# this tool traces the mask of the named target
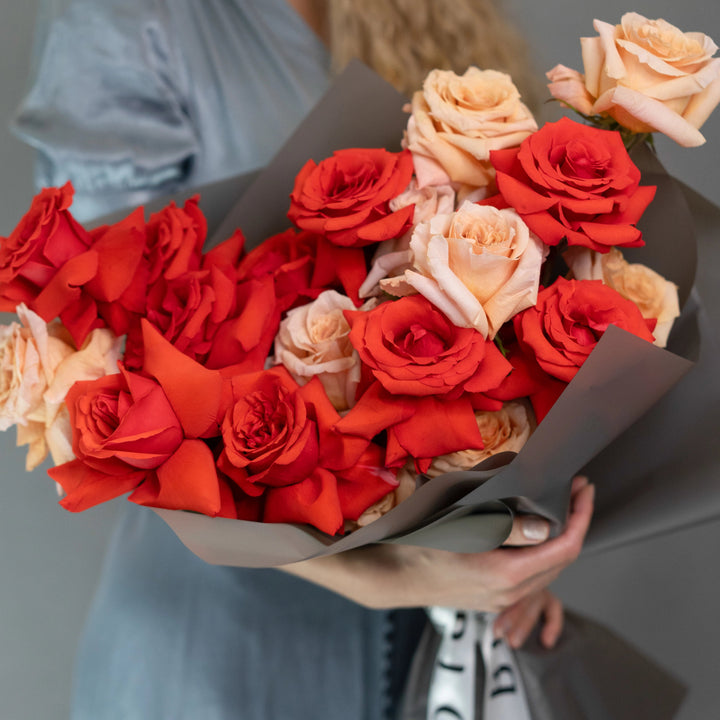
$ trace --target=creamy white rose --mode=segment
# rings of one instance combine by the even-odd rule
[[[354,406],[356,389],[360,379],[360,360],[349,340],[350,328],[343,314],[343,310],[356,310],[355,306],[349,298],[333,290],[328,290],[320,294],[317,299],[306,305],[290,310],[281,324],[275,340],[275,363],[282,363],[297,382],[303,385],[316,375],[322,383],[331,402],[339,412]]]
[[[397,278],[380,281],[381,287],[389,293],[399,295],[417,292],[423,295],[439,309],[457,326],[475,328],[487,338],[492,339],[504,322],[519,312],[536,303],[541,267],[547,248],[528,228],[513,209],[499,210],[466,202],[452,215],[437,215],[428,222],[417,225],[410,244],[413,255],[413,268]]]

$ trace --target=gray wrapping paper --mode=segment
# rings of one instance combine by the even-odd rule
[[[656,720],[671,720],[679,709],[686,692],[684,686],[635,648],[601,625],[573,612],[566,611],[564,631],[555,648],[551,652],[540,645],[537,632],[531,636],[521,649],[514,651],[515,663],[521,674],[532,720],[637,720],[641,718]],[[441,638],[429,622],[413,659],[399,720],[427,720],[427,696]],[[464,720],[483,720],[482,702],[485,679],[482,657],[478,651],[477,659],[475,716]]]

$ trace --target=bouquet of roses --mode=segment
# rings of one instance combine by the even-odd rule
[[[253,223],[286,215],[294,226],[265,236],[252,249],[240,229],[225,233],[221,243],[203,252],[208,227],[196,197],[145,218],[140,209],[116,223],[86,230],[71,217],[72,187],[42,190],[16,229],[0,242],[0,310],[16,311],[20,321],[2,329],[2,428],[18,425],[18,442],[29,444],[28,469],[40,463],[49,449],[55,464],[49,472],[63,490],[62,505],[73,512],[130,492],[130,501],[156,508],[196,553],[216,563],[271,566],[378,541],[414,542],[452,549],[483,550],[501,543],[514,510],[532,510],[562,524],[572,474],[649,407],[690,365],[664,348],[693,271],[680,267],[675,283],[650,268],[663,252],[659,239],[638,228],[645,213],[660,212],[678,202],[669,178],[645,183],[618,133],[565,119],[539,128],[507,74],[470,68],[462,77],[436,69],[411,100],[401,151],[359,147],[350,128],[342,131],[344,148],[329,147],[316,121],[343,91],[335,88],[304,127],[323,148],[309,161],[312,145],[295,137],[289,145],[307,161],[282,180],[293,187],[284,208],[255,202]],[[700,84],[717,94],[718,61],[693,56]],[[252,204],[267,177],[289,164],[287,147],[241,202]],[[688,236],[682,216],[655,222],[677,238]],[[646,264],[628,263],[620,248],[643,248]],[[390,148],[401,140],[378,120]],[[616,38],[616,47],[628,49],[631,40]],[[593,109],[605,121],[605,104]]]

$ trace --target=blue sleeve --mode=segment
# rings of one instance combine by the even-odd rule
[[[15,118],[12,130],[39,151],[35,174],[38,187],[61,184],[70,179],[76,190],[73,212],[78,218],[89,218],[123,206],[136,205],[161,192],[169,192],[187,174],[198,148],[195,129],[184,99],[183,77],[167,29],[164,6],[141,0],[74,0],[66,11],[51,23],[38,63],[36,77]]]

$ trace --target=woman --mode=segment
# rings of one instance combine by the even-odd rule
[[[437,604],[500,612],[498,626],[515,646],[523,641],[541,614],[547,615],[543,638],[550,646],[560,633],[561,609],[544,587],[578,554],[592,513],[592,487],[579,479],[574,485],[572,513],[565,534],[536,548],[504,549],[470,556],[401,546],[375,547],[286,567],[283,572],[209,566],[190,553],[152,512],[131,505],[115,532],[78,657],[73,714],[74,720],[226,718],[391,718],[423,614],[410,608]],[[401,1],[319,3],[281,0],[132,0],[71,0],[51,25],[34,84],[17,118],[17,131],[39,149],[38,185],[59,184],[70,178],[78,191],[72,212],[85,219],[157,196],[262,166],[326,88],[333,63],[325,41],[338,61],[357,53],[393,80],[410,79],[410,90],[431,67],[444,66],[466,46],[516,57],[516,44],[490,3]],[[547,538],[547,525],[533,518],[518,519],[508,544],[536,544]],[[460,57],[458,70],[472,62],[489,65],[483,58]]]

